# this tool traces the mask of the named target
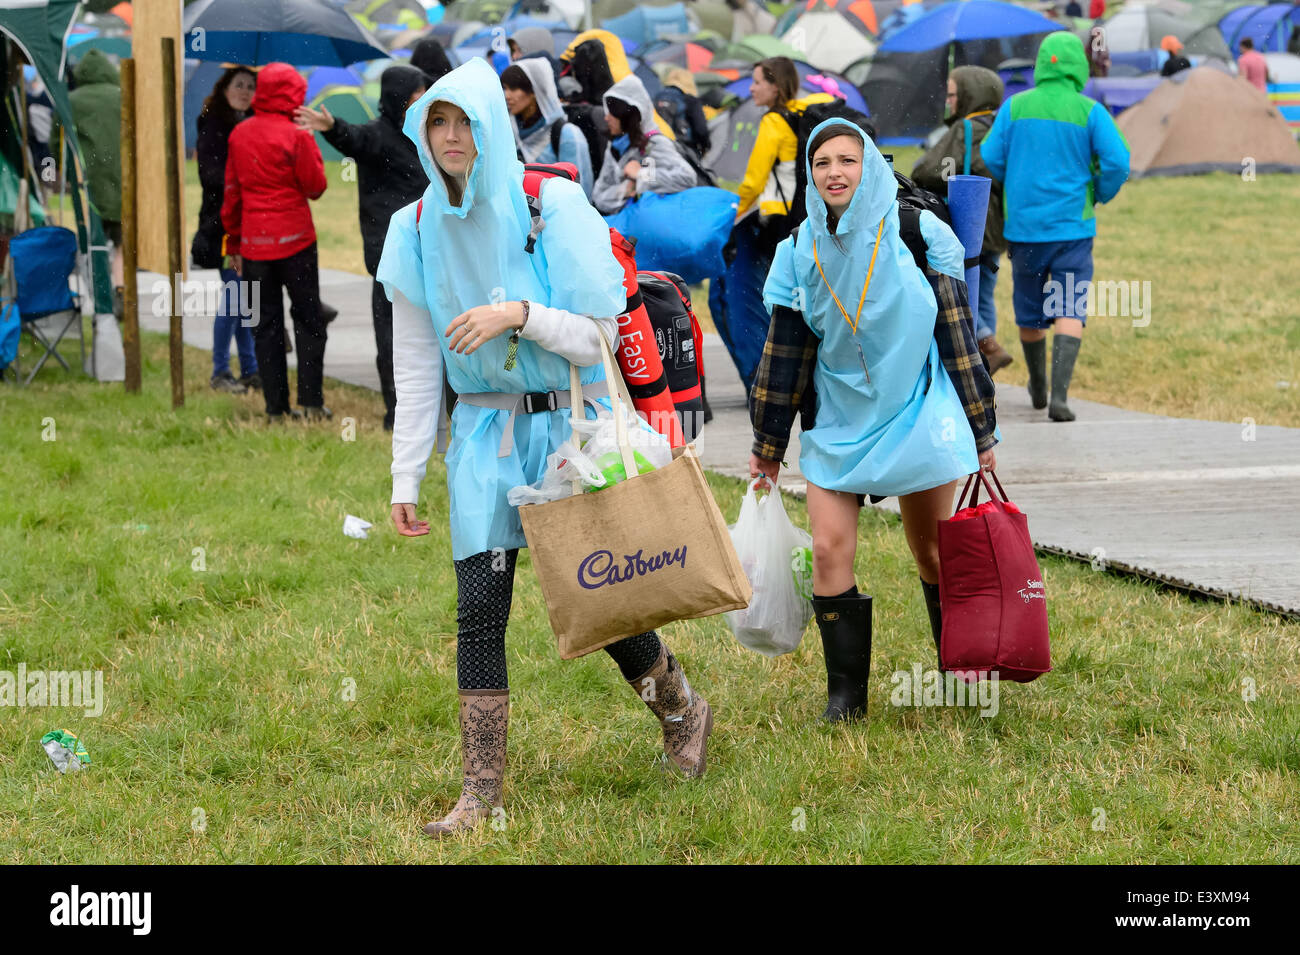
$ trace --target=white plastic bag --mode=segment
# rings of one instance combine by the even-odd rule
[[[576,477],[587,486],[604,486],[605,477],[586,455],[575,447],[573,443],[566,441],[548,457],[546,470],[541,481],[533,485],[522,485],[512,488],[507,495],[508,504],[515,507],[525,504],[546,503],[568,497],[573,495],[573,481]]]
[[[597,419],[584,419],[573,422],[573,433],[580,438],[582,451],[598,470],[614,477],[613,483],[626,478],[618,476],[624,472],[618,441],[616,423],[613,414],[602,413]],[[663,468],[672,462],[672,451],[667,439],[660,433],[651,429],[645,421],[629,409],[624,417],[628,441],[632,449],[640,473]],[[608,481],[590,485],[594,488],[604,487]]]
[[[812,615],[810,571],[810,552],[812,540],[809,534],[790,523],[780,492],[775,487],[761,501],[756,497],[757,478],[748,488],[736,523],[729,528],[734,546],[753,589],[753,596],[748,608],[726,613],[727,623],[741,644],[754,651],[770,657],[792,652],[798,645]]]

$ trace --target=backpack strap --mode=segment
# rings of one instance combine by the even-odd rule
[[[560,160],[560,150],[561,138],[565,121],[562,117],[552,123],[549,130],[551,147],[557,162]]]
[[[924,272],[928,264],[927,255],[928,247],[920,227],[920,216],[921,210],[900,203],[898,207],[900,237],[911,253],[917,266]]]

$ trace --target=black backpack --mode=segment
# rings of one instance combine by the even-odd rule
[[[565,121],[576,126],[582,133],[587,143],[593,175],[598,175],[602,164],[608,140],[608,135],[602,107],[581,103],[581,104],[564,104]],[[559,157],[559,141],[561,133],[561,124],[555,123],[551,130],[551,142],[557,158]]]
[[[678,413],[686,440],[691,443],[700,433],[704,423],[703,372],[701,365],[702,332],[692,307],[689,289],[681,278],[672,272],[638,271],[637,280],[641,297],[656,338],[656,343],[674,405]]]

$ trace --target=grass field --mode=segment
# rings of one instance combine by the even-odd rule
[[[877,600],[870,719],[860,726],[823,727],[824,670],[815,628],[794,654],[771,661],[738,647],[719,618],[672,625],[665,636],[718,716],[707,778],[692,783],[664,777],[654,765],[659,729],[604,655],[560,662],[528,557],[521,557],[508,642],[513,693],[506,826],[440,845],[423,838],[418,827],[445,812],[459,793],[459,740],[455,727],[455,581],[445,536],[400,539],[387,524],[390,455],[377,394],[332,384],[333,424],[268,429],[257,398],[216,395],[205,386],[206,358],[191,351],[185,410],[169,409],[164,339],[145,336],[145,394],[46,373],[30,388],[2,393],[7,451],[0,507],[0,670],[102,670],[106,703],[98,719],[74,709],[4,709],[0,723],[0,862],[828,862],[1300,862],[1300,709],[1300,626],[1238,606],[1199,602],[1072,562],[1044,558],[1056,671],[1029,685],[1003,685],[995,717],[969,709],[892,707],[891,673],[932,665],[933,649],[914,571],[897,519],[868,509],[862,519],[857,579]],[[94,760],[89,772],[58,777],[37,741],[60,726],[79,734]],[[419,516],[444,529],[447,518],[441,461],[432,461]],[[713,490],[729,520],[736,516],[742,484],[713,477]],[[346,512],[374,521],[369,541],[343,537]],[[345,416],[359,421],[356,441],[343,440]],[[801,502],[789,502],[794,521],[808,525]]]

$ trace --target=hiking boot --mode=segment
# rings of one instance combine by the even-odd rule
[[[981,355],[985,360],[990,376],[999,370],[1012,364],[1014,359],[1000,344],[993,335],[991,335],[979,340],[978,344]]]
[[[503,807],[503,778],[505,765],[508,724],[508,689],[460,690],[459,695],[459,716],[462,740],[463,783],[461,796],[453,808],[443,819],[427,823],[422,830],[429,837],[440,838],[474,829],[492,817],[493,809]]]
[[[260,391],[262,387],[262,382],[259,374],[255,372],[247,375],[243,375],[238,382],[243,385],[250,391]]]
[[[332,411],[327,407],[323,405],[319,406],[302,406],[302,416],[309,421],[328,420],[332,419]]]
[[[707,741],[713,726],[712,711],[707,701],[692,690],[679,663],[669,649],[661,643],[661,653],[652,667],[638,678],[628,681],[662,725],[665,754],[670,762],[688,778],[704,776],[707,764]]]
[[[823,598],[814,597],[812,601],[816,620],[821,634],[827,671],[828,705],[821,719],[831,722],[865,718],[867,710],[872,630],[872,597],[857,593],[846,596]]]
[[[210,381],[210,385],[214,390],[234,394],[243,394],[247,392],[247,387],[239,381],[235,379],[231,373],[228,371],[212,377]]]
[[[1048,387],[1046,365],[1046,338],[1035,341],[1021,341],[1029,375],[1028,390],[1033,408],[1040,410],[1048,406]]]
[[[1053,340],[1053,349],[1051,394],[1049,410],[1049,418],[1054,421],[1066,422],[1075,420],[1075,415],[1067,405],[1068,390],[1081,343],[1081,339],[1075,336],[1056,334]]]

